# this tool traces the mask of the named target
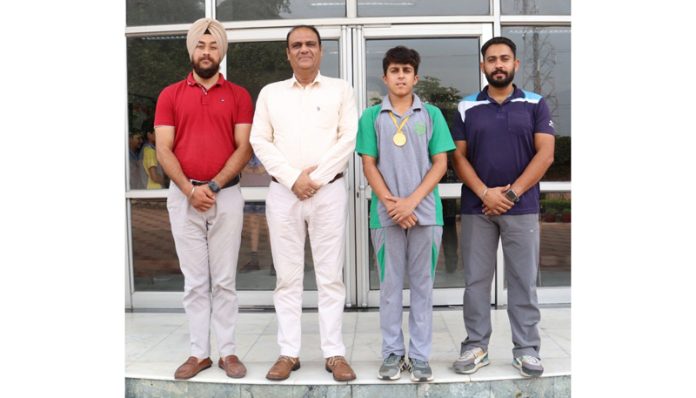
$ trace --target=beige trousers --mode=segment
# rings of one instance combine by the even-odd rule
[[[280,355],[299,357],[301,345],[301,318],[304,268],[305,222],[309,235],[318,291],[318,312],[322,353],[325,358],[337,355],[346,355],[342,337],[342,318],[345,301],[345,289],[342,276],[345,252],[344,242],[347,205],[347,192],[345,186],[345,182],[342,178],[324,186],[310,199],[301,202],[287,187],[275,182],[271,183],[266,203],[266,213],[269,229],[273,261],[278,276],[273,298],[278,322],[277,340],[280,347]]]
[[[201,358],[210,357],[210,334],[211,326],[217,340],[218,351],[221,357],[235,354],[235,327],[238,316],[238,303],[236,289],[236,271],[242,231],[244,202],[238,185],[223,189],[216,195],[216,203],[208,211],[201,213],[190,205],[187,198],[175,184],[171,184],[168,194],[167,202],[172,232],[181,269],[184,276],[184,293],[183,304],[189,324],[191,355]]]

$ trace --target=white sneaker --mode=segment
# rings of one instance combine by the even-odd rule
[[[480,368],[489,364],[488,355],[486,351],[479,347],[476,347],[471,349],[464,351],[458,359],[453,364],[454,372],[462,374],[471,374],[476,372]]]

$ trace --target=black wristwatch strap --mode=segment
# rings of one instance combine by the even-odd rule
[[[519,198],[515,191],[511,189],[509,189],[506,193],[506,197],[510,200],[515,203],[519,202]]]
[[[212,192],[217,193],[221,190],[220,186],[214,181],[213,182],[212,180],[208,182],[208,186],[211,190]]]

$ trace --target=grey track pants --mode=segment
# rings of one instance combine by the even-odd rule
[[[380,279],[380,323],[382,335],[382,354],[385,359],[390,354],[405,355],[404,338],[402,328],[402,298],[404,274],[408,274],[410,291],[409,332],[410,336],[408,357],[428,362],[431,353],[432,343],[432,296],[435,267],[441,242],[442,226],[416,226],[405,230],[397,225],[371,230],[372,239],[378,262]]]
[[[464,307],[463,312],[467,338],[461,343],[461,352],[474,347],[487,348],[492,331],[491,322],[490,291],[496,265],[496,255],[499,238],[502,242],[505,265],[505,278],[508,290],[508,314],[511,326],[513,345],[513,357],[528,355],[539,357],[540,339],[538,328],[540,313],[538,307],[536,287],[539,259],[539,229],[538,214],[492,216],[461,214],[461,250],[465,275]]]

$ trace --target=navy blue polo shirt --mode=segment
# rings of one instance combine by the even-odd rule
[[[514,182],[522,173],[535,155],[534,134],[538,133],[555,134],[548,107],[543,97],[538,94],[522,90],[514,86],[514,91],[501,105],[488,96],[488,85],[480,92],[466,97],[459,103],[452,131],[454,141],[466,141],[467,147],[466,156],[481,180],[489,187],[505,186]],[[540,192],[538,183],[521,196],[519,202],[504,214],[509,215],[531,214],[539,212],[539,200]],[[463,183],[461,195],[461,214],[482,214],[482,200]]]

